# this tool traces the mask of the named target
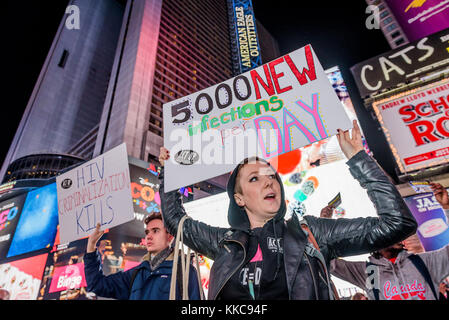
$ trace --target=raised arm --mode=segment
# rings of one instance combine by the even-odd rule
[[[309,216],[305,217],[323,252],[328,261],[335,258],[372,252],[389,246],[405,239],[416,231],[417,224],[396,188],[373,158],[366,154],[362,145],[360,130],[355,121],[352,137],[346,132],[337,134],[342,150],[349,160],[347,164],[352,175],[366,191],[377,212],[378,217],[347,219],[326,219]]]
[[[183,235],[185,244],[195,251],[202,254],[211,259],[214,260],[218,252],[220,242],[223,238],[224,234],[228,229],[225,228],[213,227],[201,222],[192,219],[188,219],[184,222]],[[179,222],[186,213],[182,203],[182,196],[177,190],[164,193],[164,161],[169,160],[169,155],[168,150],[161,146],[161,154],[159,158],[162,168],[159,177],[161,183],[160,192],[162,212],[164,223],[168,230],[172,235],[176,236]]]

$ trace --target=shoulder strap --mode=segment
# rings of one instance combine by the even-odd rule
[[[133,285],[135,279],[138,272],[139,272],[140,268],[136,267],[135,270],[133,270],[131,278],[129,287],[129,291],[128,298],[131,296],[131,292]]]
[[[339,296],[337,292],[336,288],[334,284],[330,279],[329,276],[328,271],[325,265],[324,258],[321,253],[320,250],[319,246],[309,227],[305,221],[304,220],[300,222],[301,227],[305,232],[307,234],[308,242],[312,244],[315,249],[319,252],[321,257],[322,257],[323,261],[320,260],[322,259],[318,259],[321,263],[324,271],[327,278],[329,287],[329,291],[332,292],[335,300],[339,300]]]
[[[380,300],[379,292],[380,292],[378,288],[376,286],[372,286],[372,289],[375,300]],[[368,261],[366,263],[366,268],[365,273],[366,273],[368,277],[369,276],[368,271],[369,270],[367,270],[369,266],[374,265],[376,265]]]
[[[420,256],[415,254],[413,254],[409,256],[408,257],[429,285],[432,292],[436,300],[437,299],[438,300],[439,295],[436,294],[435,287],[434,287],[432,279],[428,269]]]

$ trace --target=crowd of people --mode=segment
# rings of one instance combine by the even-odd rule
[[[340,147],[348,160],[347,164],[352,175],[366,191],[376,209],[378,217],[347,219],[333,219],[329,217],[330,208],[324,208],[320,217],[306,216],[299,218],[295,215],[285,220],[286,204],[282,182],[276,170],[265,160],[255,157],[243,160],[232,172],[227,185],[227,192],[229,196],[228,220],[230,228],[213,227],[187,217],[182,202],[182,196],[176,191],[164,192],[164,162],[171,158],[169,151],[162,147],[159,159],[162,166],[160,174],[162,215],[150,216],[146,221],[146,239],[148,253],[141,264],[133,269],[108,276],[103,275],[96,245],[102,234],[98,226],[89,238],[85,260],[85,270],[88,289],[100,296],[122,299],[169,299],[170,291],[175,290],[177,299],[181,299],[182,286],[188,286],[188,299],[200,299],[200,284],[196,271],[192,265],[186,281],[179,273],[180,267],[174,276],[171,270],[175,268],[173,238],[182,222],[180,231],[187,247],[214,261],[210,273],[207,299],[258,300],[283,299],[319,300],[340,299],[331,280],[331,274],[350,282],[364,290],[352,296],[350,300],[381,299],[442,299],[447,297],[447,283],[442,280],[449,274],[449,246],[430,252],[413,253],[407,251],[406,240],[416,233],[417,224],[397,189],[376,162],[364,151],[359,127],[354,120],[352,132],[339,130],[337,136]],[[431,184],[436,198],[448,214],[449,202],[447,192],[440,184]],[[349,262],[343,257],[370,253],[369,261]],[[177,277],[176,287],[170,286],[171,277]]]

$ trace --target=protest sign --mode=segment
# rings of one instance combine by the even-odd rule
[[[134,219],[134,214],[131,195],[129,169],[126,148],[126,144],[122,144],[92,160],[85,163],[72,170],[57,177],[58,214],[59,218],[61,243],[73,241],[88,236],[99,221],[102,230],[116,226]]]
[[[266,159],[288,152],[336,134],[338,128],[348,130],[352,125],[315,54],[311,46],[307,46],[233,78],[180,99],[164,104],[164,146],[170,151],[171,159],[165,163],[165,191],[169,191],[230,172],[238,162],[247,157],[257,155]]]

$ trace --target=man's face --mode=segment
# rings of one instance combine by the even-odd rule
[[[254,214],[261,215],[265,217],[271,217],[277,213],[280,207],[281,201],[281,188],[279,183],[276,178],[275,173],[271,167],[267,164],[262,162],[257,162],[244,165],[239,172],[238,182],[240,185],[241,193],[237,192],[235,198],[238,205],[243,206],[248,210]]]
[[[170,242],[174,237],[167,232],[163,224],[162,220],[158,219],[154,219],[149,222],[146,226],[145,233],[146,234],[145,239],[147,250],[152,254],[156,254],[160,252],[169,246]]]

